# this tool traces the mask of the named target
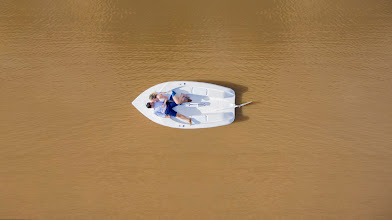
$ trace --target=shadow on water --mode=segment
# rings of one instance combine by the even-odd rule
[[[242,98],[244,93],[248,91],[248,87],[230,82],[224,81],[207,80],[201,79],[197,79],[195,80],[191,80],[189,81],[194,81],[210,83],[226,87],[230,88],[234,90],[236,94],[236,99],[235,103],[238,105],[248,101],[250,101],[251,100],[247,100],[243,101]],[[249,117],[244,115],[243,114],[242,108],[237,108],[235,112],[235,120],[233,123],[245,121],[249,120]]]

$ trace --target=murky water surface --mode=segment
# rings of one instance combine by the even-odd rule
[[[0,219],[285,219],[392,219],[392,213],[392,2],[385,0],[347,1],[243,1],[236,3],[225,1],[97,1],[3,0],[0,6]],[[174,80],[204,81],[233,88],[237,94],[237,104],[253,100],[253,104],[237,111],[236,121],[231,125],[210,129],[188,130],[172,129],[150,122],[131,105],[131,101],[146,89],[161,82]]]

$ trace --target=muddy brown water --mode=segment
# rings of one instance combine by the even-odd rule
[[[392,6],[391,1],[376,0],[356,1],[244,1],[236,3],[224,1],[86,1],[4,0],[0,5],[0,219],[392,219],[392,189]],[[190,130],[172,129],[150,122],[131,105],[131,101],[147,88],[162,82],[184,80],[208,82],[230,87],[237,92],[237,104],[249,101],[255,102],[238,110],[234,124],[217,128]]]

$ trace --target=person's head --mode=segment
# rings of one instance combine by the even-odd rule
[[[153,92],[155,93],[150,94],[149,99],[152,101],[156,101],[157,99],[157,92]]]
[[[148,102],[146,105],[147,108],[153,108],[154,106],[154,102]]]

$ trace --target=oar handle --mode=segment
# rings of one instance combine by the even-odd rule
[[[252,103],[252,101],[242,104],[234,106],[239,108],[245,105]]]

